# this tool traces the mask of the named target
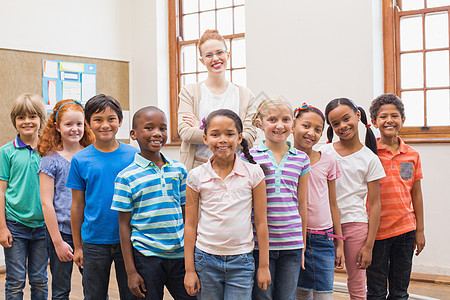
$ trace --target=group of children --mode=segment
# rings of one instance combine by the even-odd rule
[[[162,299],[164,285],[176,299],[333,299],[334,269],[346,266],[349,292],[352,299],[386,299],[388,288],[390,297],[406,298],[414,248],[417,256],[425,245],[421,183],[422,174],[419,154],[397,137],[405,119],[403,104],[396,95],[385,94],[375,99],[370,108],[371,123],[380,130],[381,138],[376,141],[363,109],[347,98],[334,99],[327,105],[324,115],[318,108],[305,104],[294,110],[284,99],[266,99],[259,104],[252,124],[263,131],[265,139],[251,150],[243,136],[243,123],[237,114],[227,109],[212,111],[203,122],[203,141],[213,154],[205,163],[187,172],[185,165],[160,153],[167,140],[167,120],[163,111],[151,105],[138,110],[133,117],[130,137],[139,144],[139,150],[115,140],[123,118],[120,105],[114,98],[101,94],[89,99],[84,108],[73,100],[64,100],[57,103],[45,126],[46,110],[41,97],[25,93],[15,100],[10,118],[18,133],[16,139],[0,148],[0,243],[5,249],[6,276],[5,299],[21,299],[27,271],[33,299],[47,299],[47,264],[50,257],[53,299],[69,299],[73,261],[81,269],[84,299],[107,299],[111,264],[113,260],[121,299]],[[327,133],[329,143],[314,151],[327,122],[329,126]],[[360,142],[358,130],[359,120],[366,125],[366,147]],[[340,140],[332,143],[334,133]],[[293,133],[293,143],[288,141]]]

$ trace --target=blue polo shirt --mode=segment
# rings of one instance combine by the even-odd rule
[[[40,198],[39,179],[38,172],[41,159],[38,153],[28,145],[23,142],[18,135],[15,139],[0,148],[0,180],[7,181],[7,187],[5,195],[5,206],[6,218],[19,222],[24,225],[34,228],[44,226],[44,220]]]
[[[136,154],[133,163],[118,174],[116,179],[112,209],[124,212],[131,212],[131,218],[130,225],[132,229],[131,240],[134,248],[146,256],[155,256],[172,259],[184,257],[184,226],[181,206],[185,204],[187,172],[185,166],[181,163],[163,156],[166,163],[160,169],[152,162],[144,158],[140,154]]]

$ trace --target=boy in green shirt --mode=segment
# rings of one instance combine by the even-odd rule
[[[6,270],[5,299],[22,299],[26,278],[27,268],[32,299],[47,299],[47,271],[48,257],[45,236],[45,227],[40,198],[38,173],[40,158],[36,151],[40,131],[44,127],[46,119],[46,110],[44,101],[41,96],[30,94],[23,94],[15,100],[10,114],[11,120],[18,133],[16,138],[0,148],[0,243],[4,248]]]

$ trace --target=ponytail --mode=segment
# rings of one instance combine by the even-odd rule
[[[252,155],[250,154],[248,146],[248,142],[243,138],[240,145],[242,146],[243,150],[244,157],[248,160],[247,161],[253,164],[257,164]],[[271,174],[270,173],[270,169],[264,164],[260,164],[260,166],[262,169],[265,175]]]
[[[327,130],[327,134],[328,142],[326,143],[332,143],[333,137],[334,132],[332,127],[330,126],[332,125],[329,125]]]
[[[361,117],[361,121],[365,126],[366,128],[365,145],[370,149],[377,155],[377,142],[374,134],[371,128],[369,127],[371,126],[367,121],[367,117],[365,112],[363,108],[362,107],[358,107],[359,112],[360,110]]]

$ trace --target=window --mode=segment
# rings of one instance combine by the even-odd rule
[[[198,82],[207,79],[207,70],[199,60],[199,54],[197,48],[198,40],[206,29],[217,29],[226,41],[228,49],[231,53],[226,73],[227,79],[242,86],[246,84],[245,37],[245,0],[169,0],[169,57],[170,63],[169,67],[170,79],[170,110],[171,144],[176,145],[180,143],[177,126],[178,95],[181,87],[186,84]]]
[[[450,0],[383,0],[383,18],[385,69],[385,92],[394,93],[401,97],[405,105],[406,119],[404,127],[400,134],[404,140],[411,142],[450,142],[450,66],[449,62],[450,52],[449,42],[450,12]]]

